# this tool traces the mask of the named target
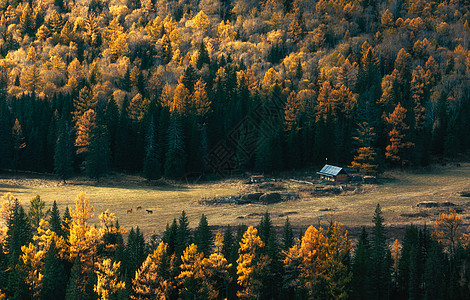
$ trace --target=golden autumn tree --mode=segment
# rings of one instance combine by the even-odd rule
[[[297,95],[295,91],[292,91],[289,95],[287,99],[286,104],[284,111],[284,122],[287,130],[291,130],[296,123],[297,123],[300,113],[301,112],[303,108],[303,104],[300,99]]]
[[[146,259],[141,266],[136,272],[135,276],[132,280],[132,292],[131,299],[141,300],[148,299],[168,299],[172,287],[171,282],[169,279],[170,275],[170,258],[167,251],[168,244],[161,242],[153,253],[148,255]]]
[[[26,73],[24,79],[24,83],[23,85],[25,89],[34,93],[35,93],[39,90],[40,90],[43,85],[42,78],[40,71],[36,63],[34,63],[29,69]]]
[[[333,106],[331,99],[332,88],[329,82],[328,81],[324,81],[321,86],[319,92],[315,109],[316,113],[316,120],[317,122],[321,120],[325,121],[328,115],[332,114]]]
[[[143,98],[141,94],[139,93],[133,97],[129,103],[129,105],[127,108],[129,117],[133,120],[136,121],[141,121],[143,118],[150,105],[150,100],[146,99],[148,98]]]
[[[187,109],[187,105],[189,101],[191,96],[189,91],[185,86],[183,82],[181,82],[181,77],[174,91],[173,101],[172,102],[170,106],[170,112],[173,112],[182,113]]]
[[[182,263],[180,267],[181,271],[177,278],[181,287],[180,294],[182,298],[191,298],[202,297],[208,299],[215,299],[214,294],[214,289],[206,276],[204,269],[203,261],[204,253],[198,252],[197,245],[191,243],[183,252],[181,259]]]
[[[335,221],[331,223],[326,234],[327,238],[325,248],[325,256],[321,266],[324,271],[321,275],[322,279],[325,283],[325,289],[330,299],[346,299],[348,296],[348,286],[353,274],[349,271],[348,266],[349,253],[352,247],[348,237],[348,232],[346,231],[341,223]]]
[[[0,245],[4,244],[7,234],[8,229],[7,225],[14,209],[15,205],[17,205],[21,204],[20,200],[19,200],[11,193],[4,193],[1,199],[0,216]]]
[[[207,16],[202,9],[193,19],[195,28],[201,30],[205,30],[209,27],[210,23],[210,22]]]
[[[208,285],[212,287],[212,291],[209,295],[211,299],[217,299],[220,294],[220,292],[227,289],[231,279],[229,275],[228,270],[232,265],[228,263],[222,252],[224,237],[219,231],[216,236],[214,252],[208,258],[204,258],[202,262],[206,280],[210,281]]]
[[[387,122],[392,128],[389,133],[389,143],[386,148],[386,158],[393,162],[403,166],[408,162],[406,157],[405,150],[413,146],[413,143],[406,141],[406,137],[405,134],[409,127],[406,123],[406,110],[399,102],[394,110],[386,119]]]
[[[325,258],[325,254],[326,238],[322,232],[311,225],[306,231],[300,242],[292,247],[286,253],[286,257],[284,261],[285,266],[290,269],[296,271],[297,277],[292,285],[297,289],[304,287],[310,296],[314,296],[315,290],[319,282],[319,276],[322,272],[322,263]]]
[[[367,122],[363,122],[359,124],[355,134],[353,137],[354,142],[356,143],[358,148],[353,160],[351,163],[351,167],[357,169],[362,173],[367,174],[376,174],[378,167],[377,161],[376,163],[377,155],[376,151],[372,145],[376,138],[375,128],[371,126]]]
[[[264,247],[264,243],[258,235],[257,229],[250,226],[243,235],[242,239],[240,243],[239,254],[237,261],[237,273],[238,277],[237,281],[241,288],[237,293],[237,296],[241,299],[257,299],[262,284],[261,277],[262,270],[269,264],[269,259],[267,256],[260,254],[260,249]]]
[[[211,102],[207,94],[206,88],[206,84],[201,78],[195,83],[194,87],[194,91],[192,97],[192,105],[195,112],[197,116],[201,117],[199,118],[204,118],[210,110]]]
[[[71,212],[72,218],[70,225],[70,230],[67,242],[68,247],[65,254],[69,261],[74,261],[77,257],[81,260],[81,265],[84,270],[88,270],[92,268],[95,262],[96,258],[97,247],[101,240],[101,235],[94,225],[89,225],[88,220],[93,217],[93,212],[94,210],[84,192],[82,192],[77,197],[75,201],[75,209]]]
[[[45,261],[45,257],[51,246],[53,244],[63,249],[66,245],[63,237],[58,235],[50,229],[50,223],[41,218],[36,234],[33,237],[34,243],[30,243],[21,247],[22,252],[21,257],[23,263],[23,267],[26,275],[25,281],[29,288],[33,297],[38,297],[41,290],[43,274],[43,268]]]
[[[119,269],[122,262],[112,262],[112,260],[108,258],[103,260],[102,262],[96,263],[96,268],[95,272],[97,276],[97,282],[94,286],[94,291],[97,293],[101,300],[106,300],[113,299],[112,296],[116,294],[116,292],[125,288],[125,283],[118,280],[119,276]]]
[[[458,214],[453,209],[449,209],[449,213],[439,213],[438,217],[434,225],[434,236],[447,250],[452,257],[454,255],[455,251],[462,243],[462,238],[464,237],[462,231],[462,217]]]
[[[76,126],[76,136],[75,145],[77,148],[77,153],[81,153],[86,152],[90,143],[91,139],[91,134],[93,129],[95,125],[96,117],[96,112],[92,109],[87,110],[78,120]]]

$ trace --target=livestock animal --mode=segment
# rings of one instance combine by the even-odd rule
[[[127,210],[127,214],[131,213],[132,215],[133,209],[132,208]]]
[[[142,208],[143,207],[139,206],[135,209],[138,210],[142,210]]]
[[[146,209],[146,211],[148,214],[152,214],[153,212],[153,210]]]

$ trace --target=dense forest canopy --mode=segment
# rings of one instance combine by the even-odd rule
[[[150,180],[163,176],[178,178],[186,174],[217,173],[251,170],[267,172],[301,167],[328,161],[357,168],[366,173],[375,173],[383,166],[427,165],[433,158],[454,157],[470,148],[469,51],[469,7],[466,1],[393,0],[389,1],[278,0],[258,1],[243,0],[201,1],[142,0],[40,1],[2,0],[0,4],[0,142],[0,168],[54,172],[64,179],[81,170],[97,179],[109,170],[141,172]]]
[[[151,299],[361,299],[379,300],[397,299],[446,299],[453,300],[468,299],[470,276],[470,231],[462,225],[462,217],[452,210],[438,215],[431,227],[407,226],[402,240],[390,241],[380,205],[376,206],[370,230],[363,229],[354,245],[342,224],[331,220],[329,224],[310,226],[304,231],[294,230],[287,217],[283,228],[275,228],[268,212],[264,214],[256,227],[242,225],[215,233],[210,229],[206,215],[202,215],[197,226],[192,229],[185,211],[168,223],[163,235],[154,235],[146,241],[139,227],[128,230],[120,226],[114,214],[107,210],[99,215],[100,224],[92,225],[93,207],[84,193],[78,195],[73,209],[60,212],[56,203],[46,212],[45,202],[38,195],[31,200],[29,211],[25,212],[21,203],[10,193],[2,195],[0,213],[0,299],[88,299],[92,300]],[[127,233],[127,242],[122,236]]]

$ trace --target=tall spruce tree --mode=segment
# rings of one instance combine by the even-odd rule
[[[72,176],[73,172],[74,143],[73,130],[68,121],[64,120],[60,122],[57,140],[56,141],[54,150],[54,171],[64,183]]]
[[[370,247],[366,230],[363,226],[354,254],[355,252],[354,257],[352,263],[352,270],[353,274],[351,284],[351,298],[359,300],[366,300],[370,298],[370,267],[371,269],[370,260]]]
[[[64,266],[58,255],[55,243],[52,243],[47,252],[44,263],[44,269],[43,273],[44,275],[41,282],[42,286],[40,296],[41,299],[48,300],[63,299],[65,298],[67,283],[66,279],[67,277]]]
[[[110,144],[108,132],[105,126],[101,122],[97,120],[97,124],[93,128],[91,132],[91,138],[90,142],[86,156],[86,171],[88,176],[97,180],[107,173],[109,167],[110,159]]]
[[[384,224],[384,220],[380,204],[377,204],[374,215],[373,220],[374,225],[372,235],[370,253],[370,284],[371,282],[370,290],[371,292],[370,299],[390,299],[391,287],[391,255],[390,250],[387,244],[386,231]]]
[[[51,227],[52,232],[53,231],[60,236],[63,236],[62,222],[60,216],[60,212],[57,205],[56,201],[54,200],[50,213],[49,223]]]
[[[143,171],[145,177],[150,180],[154,180],[160,178],[162,174],[161,170],[161,166],[158,146],[157,143],[156,131],[154,119],[152,116],[147,131],[146,140],[146,144]]]
[[[186,162],[186,156],[184,144],[184,138],[183,131],[181,126],[179,117],[177,113],[173,113],[170,124],[168,128],[168,141],[167,152],[165,158],[165,176],[173,178],[180,178],[184,175]]]
[[[178,225],[176,249],[175,254],[177,255],[177,259],[181,255],[186,248],[191,242],[191,231],[189,225],[189,221],[185,211],[183,210],[178,220]]]
[[[203,214],[202,214],[198,227],[195,229],[194,234],[194,241],[197,246],[199,252],[205,253],[204,254],[204,256],[207,257],[210,255],[213,244],[213,236],[208,224],[207,217]]]

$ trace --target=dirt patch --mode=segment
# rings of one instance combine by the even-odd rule
[[[286,216],[299,214],[299,212],[295,211],[290,211],[292,212],[287,212],[281,213],[277,216],[281,217],[286,217]]]
[[[428,214],[424,212],[420,212],[416,213],[409,213],[401,214],[400,216],[407,218],[424,218],[429,217],[429,214]]]

